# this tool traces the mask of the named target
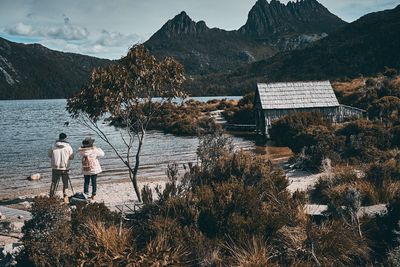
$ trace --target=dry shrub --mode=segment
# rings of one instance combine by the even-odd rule
[[[255,96],[254,92],[246,94],[242,99],[238,101],[237,105],[232,105],[233,102],[231,102],[231,105],[225,105],[223,114],[224,118],[229,122],[227,123],[240,124],[253,124],[255,121],[253,105]]]
[[[361,205],[366,206],[374,205],[379,203],[379,194],[376,190],[372,184],[364,181],[354,183],[346,183],[335,186],[329,189],[327,196],[329,200],[328,204],[338,208],[345,205],[345,200],[344,195],[348,192],[349,188],[353,188],[360,192],[361,196]]]
[[[127,264],[127,258],[134,248],[132,245],[132,232],[124,227],[120,227],[117,225],[111,225],[107,227],[104,223],[97,221],[90,220],[85,224],[86,230],[84,236],[80,237],[80,242],[84,242],[90,244],[86,251],[82,250],[80,252],[80,258],[81,264],[92,265],[104,265]]]
[[[208,253],[203,256],[199,261],[199,266],[205,266],[203,267],[213,266],[217,267],[222,266],[224,261],[220,247],[212,248],[213,247],[209,248]]]
[[[399,75],[393,79],[392,82],[392,86],[396,88],[400,88],[400,75]]]
[[[355,170],[353,166],[343,165],[338,165],[337,167],[336,165],[333,171],[334,178],[337,182],[335,183],[341,183],[352,182],[360,180],[360,171]]]
[[[167,235],[175,233],[169,233],[165,232],[163,233],[159,233],[154,240],[152,240],[148,243],[146,248],[137,258],[135,262],[134,266],[147,266],[151,267],[166,266],[185,266],[189,265],[189,254],[188,250],[184,244],[177,244],[172,247],[169,241],[170,237]]]
[[[71,219],[71,224],[74,231],[78,232],[86,230],[85,224],[89,221],[99,221],[103,222],[107,226],[119,223],[120,219],[120,215],[118,213],[110,211],[105,205],[104,203],[99,203],[83,204],[77,204],[76,209],[72,210]]]
[[[291,265],[296,259],[300,258],[304,258],[306,252],[305,252],[304,248],[307,237],[306,228],[303,226],[289,227],[291,226],[284,226],[278,230],[274,237],[272,241],[274,250],[276,251],[278,261],[284,265]]]
[[[380,193],[381,193],[381,195],[380,197],[383,202],[386,203],[390,202],[396,198],[398,198],[400,195],[400,181],[396,181],[394,182],[390,182],[385,184]]]
[[[334,87],[335,91],[339,92],[342,96],[349,95],[347,94],[353,93],[359,90],[365,85],[365,81],[364,78],[358,78],[345,82],[335,82],[331,85]]]
[[[59,198],[51,197],[36,197],[32,206],[32,219],[26,222],[22,230],[24,235],[22,241],[25,248],[23,257],[24,257],[22,265],[27,265],[32,264],[36,266],[75,266],[74,257],[75,245],[71,227],[69,223],[70,214],[67,206],[60,204],[63,201]]]
[[[271,249],[262,238],[257,237],[253,237],[248,241],[242,241],[242,244],[237,244],[232,241],[224,245],[224,247],[230,254],[229,262],[229,266],[245,267],[274,266],[278,266],[270,262],[270,253]]]
[[[391,250],[387,253],[387,264],[390,266],[400,266],[400,247],[397,247]]]
[[[366,181],[362,171],[355,170],[353,166],[345,166],[341,165],[334,168],[332,177],[322,176],[317,183],[312,193],[313,198],[323,203],[327,204],[336,209],[344,205],[344,197],[349,188],[353,188],[360,192],[362,205],[373,205],[378,203],[380,199],[380,194],[376,187],[368,181]]]
[[[150,235],[150,240],[146,240],[146,245],[141,249],[142,254],[146,253],[149,244],[161,236],[164,238],[164,245],[168,245],[171,249],[180,247],[186,252],[182,261],[189,260],[191,264],[198,264],[202,266],[210,266],[204,262],[217,262],[219,258],[215,258],[216,254],[213,252],[218,249],[218,240],[213,240],[208,238],[196,227],[196,223],[194,222],[189,226],[184,226],[180,223],[179,216],[172,215],[167,211],[163,211],[164,214],[153,218],[150,222],[146,233],[141,233],[144,234]],[[171,215],[171,218],[167,217]]]
[[[352,226],[347,225],[341,221],[327,221],[318,226],[314,224],[309,231],[309,241],[310,248],[313,248],[316,258],[322,266],[365,266],[369,261],[370,250],[368,246],[367,241],[360,237],[356,228]]]

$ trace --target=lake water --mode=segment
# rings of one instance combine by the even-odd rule
[[[68,140],[76,153],[84,137],[91,136],[96,139],[95,144],[103,149],[107,155],[100,161],[104,172],[98,179],[102,181],[109,179],[128,178],[128,175],[121,161],[117,158],[108,145],[103,142],[89,130],[71,118],[65,110],[66,100],[20,100],[16,101],[0,101],[0,200],[2,195],[33,189],[48,187],[51,175],[50,162],[46,152],[54,143],[60,132],[65,132],[68,136]],[[141,165],[139,173],[140,180],[146,180],[158,179],[164,176],[167,164],[172,162],[183,163],[196,161],[196,151],[199,140],[195,137],[179,137],[150,130],[147,134],[141,157]],[[111,137],[117,148],[123,151],[124,146],[120,138],[120,131],[113,127],[102,125],[103,130]],[[72,163],[71,170],[71,180],[81,179],[80,159],[79,155]],[[238,137],[233,137],[235,145],[240,148],[249,149],[255,148],[254,142]],[[40,173],[44,179],[38,182],[28,182],[25,177],[35,173]],[[206,101],[217,97],[209,98],[194,98],[201,101]],[[69,126],[64,126],[64,122],[69,122]],[[234,100],[240,97],[233,97]]]

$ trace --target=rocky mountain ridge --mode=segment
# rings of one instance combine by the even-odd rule
[[[151,52],[160,57],[170,56],[174,57],[184,65],[188,73],[192,75],[201,75],[224,71],[232,71],[239,66],[268,58],[282,51],[305,48],[315,41],[325,37],[330,33],[347,24],[339,18],[331,13],[323,6],[315,0],[304,0],[283,4],[276,0],[272,0],[269,4],[268,0],[258,0],[254,7],[250,10],[246,24],[237,30],[229,31],[216,28],[209,29],[204,21],[194,22],[186,13],[182,12],[166,23],[144,44]]]
[[[305,0],[294,2],[288,2],[286,5],[276,0],[267,1],[263,0],[258,0],[249,13],[247,23],[238,30],[242,34],[256,38],[263,39],[268,39],[279,38],[285,35],[290,35],[323,33],[328,34],[336,30],[341,26],[347,25],[340,18],[333,14],[326,8],[316,0]]]
[[[164,24],[162,27],[154,36],[163,35],[158,37],[162,37],[171,38],[176,37],[182,35],[193,35],[205,33],[210,30],[204,21],[195,22],[189,17],[185,11],[183,11],[171,20]]]
[[[192,92],[207,95],[213,94],[218,95],[224,94],[239,95],[254,90],[256,82],[294,81],[303,80],[332,80],[374,75],[385,70],[385,67],[400,70],[400,5],[393,9],[371,13],[345,26],[321,40],[317,41],[310,47],[304,49],[278,53],[273,57],[241,67],[231,73],[222,73],[201,77],[189,85]]]

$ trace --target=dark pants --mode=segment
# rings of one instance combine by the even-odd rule
[[[53,169],[52,172],[52,181],[50,189],[50,195],[51,197],[55,195],[55,191],[56,191],[61,178],[62,179],[63,187],[63,193],[64,197],[67,196],[67,192],[69,179],[69,174],[68,170],[57,170]]]
[[[95,175],[84,175],[84,192],[85,194],[89,194],[89,185],[91,180],[92,186],[92,196],[95,195],[96,195],[97,185],[97,181],[96,183],[97,178],[97,174]]]

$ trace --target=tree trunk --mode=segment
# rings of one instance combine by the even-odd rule
[[[138,198],[139,203],[140,202],[142,201],[141,196],[137,182],[137,176],[138,170],[140,163],[140,154],[143,143],[143,135],[142,137],[139,141],[138,147],[135,158],[135,165],[133,171],[131,168],[130,170],[131,174],[131,178],[132,184],[134,188],[136,194]]]

